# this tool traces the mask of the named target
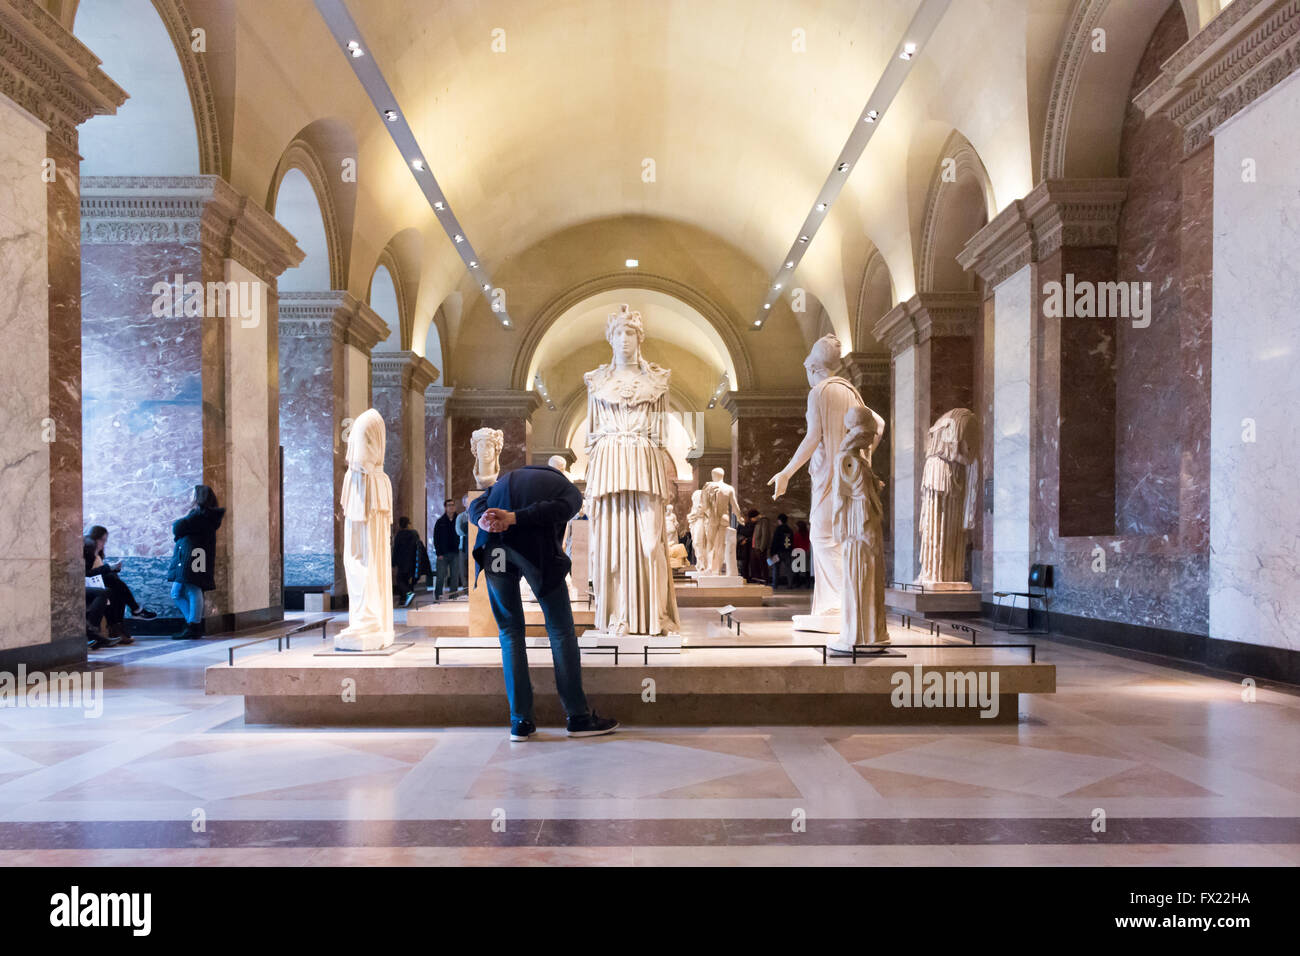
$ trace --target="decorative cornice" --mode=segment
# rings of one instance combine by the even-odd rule
[[[445,417],[447,413],[447,404],[455,388],[435,384],[425,387],[426,416]]]
[[[101,70],[99,59],[79,41],[51,14],[33,0],[0,0],[0,91],[47,126],[54,138],[75,153],[78,141],[78,126],[92,116],[111,114],[126,100],[127,94]]]
[[[731,415],[733,420],[760,418],[802,418],[806,415],[808,391],[781,391],[745,390],[728,392],[721,398],[721,403]]]
[[[414,390],[422,393],[437,379],[438,371],[425,358],[411,351],[386,351],[372,353],[371,359],[372,377],[372,387],[399,387],[405,390]]]
[[[934,337],[971,337],[974,333],[980,310],[980,300],[977,292],[927,292],[920,293],[897,305],[876,323],[874,330],[876,338],[888,346],[893,356],[907,348],[925,343]]]
[[[279,320],[280,334],[298,337],[326,335],[369,354],[373,347],[388,336],[388,327],[369,307],[344,290],[303,291],[279,293]]]
[[[456,387],[446,402],[446,413],[452,416],[478,418],[529,418],[541,402],[539,398],[533,391],[496,387],[468,388]]]
[[[1023,199],[1015,200],[970,239],[956,258],[965,270],[974,269],[991,289],[1029,264],[1046,258],[1064,246],[1075,247],[1113,246],[1118,242],[1118,217],[1127,193],[1127,179],[1093,179],[1089,180],[1050,180],[1039,184]]]
[[[1079,77],[1090,52],[1093,32],[1111,0],[1075,0],[1058,48],[1055,70],[1047,107],[1039,174],[1039,182],[1065,177],[1065,152],[1074,97],[1079,85]]]
[[[1147,116],[1162,112],[1182,128],[1184,155],[1191,155],[1207,143],[1216,129],[1300,68],[1300,0],[1235,0],[1163,64],[1160,75],[1134,98],[1134,102]]]
[[[237,261],[270,284],[286,269],[301,262],[304,255],[291,234],[269,214],[216,175],[189,176],[88,176],[81,179],[82,242],[126,244],[198,242],[215,255]]]
[[[564,447],[551,447],[539,448],[535,447],[532,452],[532,465],[548,465],[549,458],[555,455],[563,456],[570,467],[576,460],[577,456],[572,448]]]
[[[368,354],[378,343],[387,339],[390,333],[390,329],[380,316],[364,302],[357,301],[355,310],[349,317],[349,321],[345,331],[344,340],[346,344],[351,345]]]
[[[844,357],[845,373],[859,390],[889,386],[890,380],[891,355],[886,352],[853,352]]]

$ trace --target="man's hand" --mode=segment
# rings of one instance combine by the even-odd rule
[[[777,499],[785,495],[788,485],[789,477],[783,470],[774,475],[766,484],[774,486],[773,500]]]
[[[516,522],[515,512],[494,508],[487,508],[478,521],[478,525],[481,529],[490,533],[502,533]]]

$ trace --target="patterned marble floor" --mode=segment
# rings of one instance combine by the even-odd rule
[[[225,658],[230,641],[146,641],[93,655],[106,684],[102,716],[90,719],[77,709],[0,709],[0,865],[515,864],[713,865],[1300,864],[1300,695],[1260,688],[1253,702],[1243,701],[1241,685],[1052,640],[1039,643],[1040,659],[1058,666],[1058,693],[1023,697],[1018,727],[924,728],[821,727],[630,729],[610,737],[571,742],[553,727],[528,744],[509,744],[502,729],[283,729],[243,726],[241,699],[204,696],[203,668]],[[717,617],[706,610],[686,610],[687,628],[702,633]],[[1098,810],[1106,815],[1105,833],[1093,829]]]

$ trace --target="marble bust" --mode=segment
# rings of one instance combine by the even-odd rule
[[[590,524],[590,556],[595,598],[594,630],[616,637],[631,635],[673,635],[680,629],[666,542],[666,509],[676,495],[666,450],[670,371],[644,359],[641,354],[644,332],[641,315],[625,304],[607,318],[606,337],[612,349],[612,362],[584,374],[588,398],[586,494]]]
[[[810,615],[794,615],[794,628],[828,633],[838,631],[840,624],[842,568],[841,545],[832,528],[833,499],[832,482],[835,459],[846,434],[845,417],[850,408],[867,407],[853,384],[838,374],[842,367],[840,340],[830,333],[815,342],[804,363],[807,379],[811,387],[807,403],[805,436],[785,467],[768,481],[774,488],[774,499],[784,495],[791,477],[807,463],[812,485],[809,521],[815,582]],[[884,432],[885,422],[874,410],[866,409],[874,424],[874,432],[864,449],[867,465]]]
[[[883,533],[883,510],[879,493],[884,487],[872,470],[868,455],[875,442],[877,429],[871,410],[864,406],[852,406],[845,413],[845,432],[834,461],[832,531],[842,550],[842,566],[840,624],[838,633],[828,641],[829,649],[850,654],[855,644],[884,645],[890,641],[886,625],[885,592],[885,563]]]
[[[347,465],[341,498],[344,538],[342,555],[349,600],[348,626],[336,635],[334,645],[337,650],[370,651],[388,647],[394,640],[394,619],[391,559],[392,492],[390,479],[383,470],[386,436],[385,424],[379,412],[371,407],[353,422],[347,444],[346,459]]]
[[[980,442],[977,422],[973,411],[958,407],[942,415],[929,430],[921,483],[920,534],[920,573],[916,582],[934,590],[972,590],[965,578],[966,549],[970,532],[975,523],[980,464],[978,455]]]
[[[741,512],[734,487],[725,482],[725,470],[719,467],[711,470],[712,480],[703,487],[702,504],[704,513],[705,547],[707,557],[705,574],[736,576],[736,538],[734,520]]]
[[[504,441],[503,431],[487,427],[480,427],[471,434],[470,444],[475,460],[473,473],[477,489],[481,490],[490,487],[497,479],[500,467],[499,460]]]

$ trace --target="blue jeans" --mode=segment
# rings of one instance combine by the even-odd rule
[[[186,622],[191,624],[201,622],[203,615],[204,603],[203,592],[199,586],[180,582],[173,582],[171,590],[171,596]]]
[[[485,573],[491,605],[499,630],[505,685],[513,721],[534,721],[533,693],[526,654],[525,619],[519,583],[521,571],[508,565],[505,572]],[[569,718],[586,716],[590,711],[582,686],[580,658],[567,587],[562,583],[545,595],[538,594],[534,582],[529,580],[543,612],[551,649],[557,690],[566,714]]]

